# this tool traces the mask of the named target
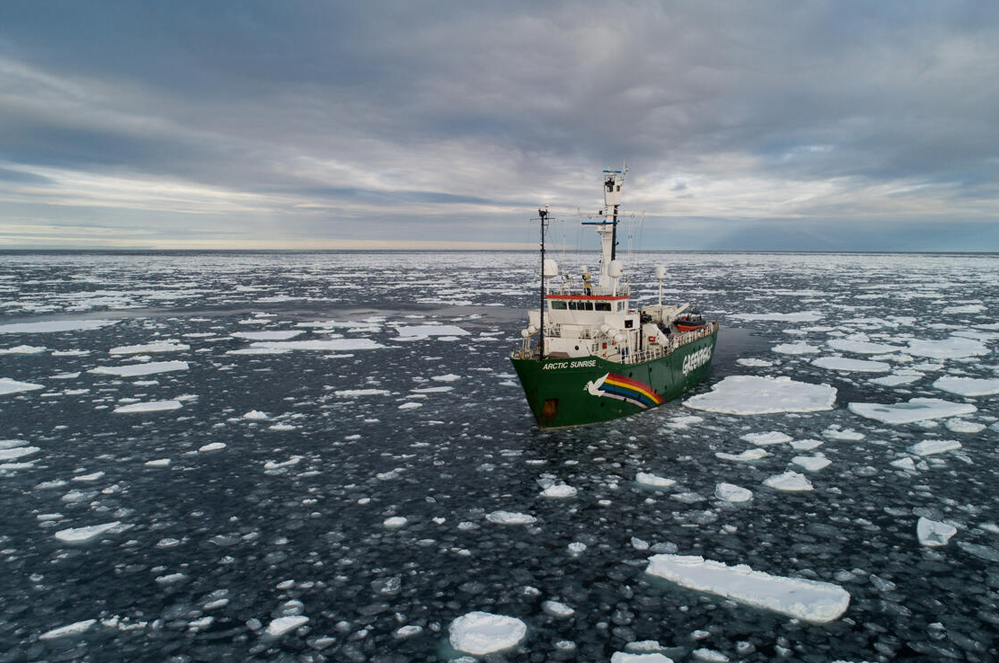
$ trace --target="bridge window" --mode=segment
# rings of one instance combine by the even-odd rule
[[[586,302],[582,302],[580,303],[585,305],[585,310],[593,311],[593,302],[591,301],[587,301]]]
[[[610,311],[612,310],[610,302],[595,302],[595,310],[600,311]]]
[[[567,306],[566,307],[566,302],[562,301],[555,300],[549,302],[551,309],[556,310],[566,310]]]

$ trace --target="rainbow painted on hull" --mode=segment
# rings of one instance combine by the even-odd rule
[[[643,382],[612,373],[608,373],[598,380],[599,384],[593,387],[600,392],[600,395],[631,403],[645,409],[662,404],[664,400],[653,388]],[[597,395],[588,385],[588,390],[592,395]]]

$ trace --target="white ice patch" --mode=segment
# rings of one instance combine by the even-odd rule
[[[952,402],[931,398],[914,398],[906,402],[892,405],[872,403],[850,403],[848,407],[850,411],[861,416],[888,424],[902,424],[941,418],[946,418],[968,414],[978,410],[974,405]]]
[[[763,483],[767,486],[785,492],[808,492],[814,490],[811,482],[802,474],[793,471],[789,471],[782,474],[769,477]]]
[[[4,395],[14,393],[31,391],[45,388],[44,385],[18,381],[8,378],[0,378],[0,395]]]
[[[113,411],[115,413],[129,414],[134,413],[143,413],[169,411],[179,409],[183,407],[182,403],[177,400],[164,400],[162,401],[155,401],[135,403],[126,405],[116,406]]]
[[[277,638],[304,625],[309,621],[309,617],[302,615],[290,615],[276,618],[270,622],[265,631],[266,635],[270,637]]]
[[[77,636],[86,632],[92,628],[97,623],[97,619],[88,619],[80,621],[42,633],[39,637],[39,640],[47,641],[65,637]]]
[[[435,336],[461,336],[468,335],[469,332],[457,326],[445,325],[416,325],[412,326],[401,326],[396,328],[399,335],[398,339],[407,340],[416,340],[423,339]]]
[[[489,522],[507,525],[527,525],[535,523],[537,519],[531,515],[517,512],[511,512],[503,510],[499,510],[490,513],[485,517]]]
[[[726,414],[747,415],[789,412],[809,412],[833,409],[837,390],[829,385],[798,382],[785,377],[729,376],[714,385],[710,393],[694,396],[683,403],[684,407]]]
[[[912,374],[895,374],[877,378],[871,379],[870,382],[879,385],[889,387],[900,386],[910,384],[917,381],[924,376],[920,373]]]
[[[739,358],[735,362],[742,366],[754,368],[770,367],[774,365],[773,362],[755,358]]]
[[[814,354],[820,351],[818,347],[802,342],[801,343],[787,344],[781,344],[772,348],[772,351],[781,354],[795,355]]]
[[[878,361],[863,360],[838,357],[823,357],[811,361],[812,365],[829,370],[834,370],[844,372],[860,372],[883,373],[888,372],[892,369],[889,364]]]
[[[753,495],[752,491],[736,485],[722,482],[717,484],[714,494],[717,498],[730,503],[739,503],[746,502],[752,499]]]
[[[209,443],[199,447],[198,452],[201,453],[206,453],[220,450],[225,449],[227,445],[221,442],[216,442],[212,443]]]
[[[953,432],[961,433],[974,434],[983,431],[986,427],[985,425],[960,419],[951,419],[944,422],[947,429]]]
[[[957,528],[949,524],[932,520],[924,517],[920,517],[917,523],[917,536],[920,544],[929,547],[939,547],[946,546],[953,535],[957,533]]]
[[[547,600],[542,602],[541,607],[545,613],[558,618],[567,618],[571,617],[575,614],[575,610],[566,604],[552,600]]]
[[[722,452],[716,452],[715,456],[720,459],[737,462],[748,462],[758,460],[769,456],[768,452],[760,448],[753,449],[748,449],[738,454],[730,454]]]
[[[661,477],[654,474],[642,472],[638,472],[636,475],[636,482],[643,485],[659,488],[669,488],[676,484],[676,481],[671,479]]]
[[[449,628],[449,640],[453,648],[464,653],[480,656],[503,651],[517,646],[526,636],[527,628],[524,622],[517,618],[477,611],[463,615],[452,622]]]
[[[658,652],[648,653],[639,653],[615,652],[611,658],[611,663],[675,663],[672,659]]]
[[[819,311],[801,311],[803,312],[784,313],[738,314],[729,315],[729,318],[746,321],[770,321],[793,322],[814,322],[821,319],[825,316]]]
[[[762,433],[751,433],[743,435],[739,438],[758,446],[763,446],[781,444],[789,442],[792,440],[791,436],[778,431],[771,431]]]
[[[933,455],[962,448],[962,444],[956,440],[942,440],[934,439],[920,442],[909,447],[909,449],[914,455],[923,456]]]
[[[856,354],[887,354],[895,352],[901,349],[895,346],[865,341],[844,339],[832,339],[827,342],[828,346],[836,350]]]
[[[276,330],[274,331],[244,332],[237,332],[230,334],[231,337],[253,341],[286,341],[305,333],[300,330]]]
[[[107,532],[113,532],[119,530],[121,526],[121,521],[116,521],[109,523],[85,527],[64,529],[56,532],[55,537],[61,541],[69,543],[84,543],[95,539]]]
[[[553,499],[558,499],[571,498],[577,495],[578,489],[563,483],[561,484],[554,484],[544,489],[541,494],[542,497]]]
[[[973,378],[945,376],[938,379],[933,383],[933,387],[939,390],[955,394],[966,397],[978,397],[999,394],[999,379],[979,379]]]
[[[812,439],[806,439],[793,441],[789,444],[794,450],[801,451],[806,451],[814,449],[822,445],[824,443],[820,440]]]
[[[74,331],[85,331],[97,329],[115,324],[120,320],[82,320],[76,321],[68,320],[66,321],[57,321],[26,323],[20,323],[0,325],[0,334],[51,333]]]
[[[404,526],[408,523],[408,519],[404,517],[400,516],[395,516],[387,518],[383,521],[383,527],[390,529],[396,529],[400,528]]]
[[[186,371],[189,367],[187,361],[166,361],[164,362],[152,362],[148,363],[106,367],[100,366],[90,370],[89,372],[97,374],[113,375],[121,377],[132,377],[179,371]]]
[[[341,339],[289,341],[268,341],[254,342],[247,348],[229,351],[225,354],[281,354],[293,351],[313,351],[334,352],[356,350],[367,350],[384,348],[385,346],[369,339],[359,338],[345,338]]]
[[[989,349],[982,343],[977,340],[959,337],[952,337],[944,340],[915,340],[909,341],[908,352],[913,355],[938,359],[947,359],[962,358],[989,354]]]
[[[37,453],[42,450],[38,447],[30,446],[15,446],[8,448],[3,447],[2,443],[8,441],[0,441],[0,461],[5,462],[13,460]],[[18,439],[15,442],[21,443]]]
[[[191,349],[189,345],[169,340],[160,342],[127,346],[121,346],[110,349],[109,353],[113,355],[142,354],[173,352],[188,350]]]
[[[368,396],[387,396],[391,394],[390,390],[370,388],[371,389],[358,389],[340,390],[334,391],[334,395],[343,398],[354,398]]]
[[[646,572],[692,590],[706,592],[759,608],[770,610],[811,623],[826,623],[838,619],[849,606],[850,594],[841,587],[830,583],[804,579],[776,576],[754,570],[745,565],[731,567],[717,561],[705,560],[701,557],[662,554],[651,557]]]
[[[819,471],[831,464],[831,461],[825,457],[820,455],[816,455],[814,456],[797,456],[791,459],[791,463],[807,471],[814,472]]]
[[[21,345],[7,348],[0,348],[0,355],[10,354],[11,355],[33,355],[40,354],[46,351],[47,347],[39,346]]]
[[[268,420],[269,416],[264,412],[257,410],[251,410],[242,415],[242,419],[257,421]]]

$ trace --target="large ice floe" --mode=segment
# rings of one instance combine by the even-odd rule
[[[975,378],[952,376],[945,376],[936,380],[933,384],[933,388],[966,397],[979,397],[999,394],[999,379]]]
[[[837,390],[829,385],[799,382],[785,377],[729,376],[713,386],[710,393],[695,396],[682,403],[685,407],[719,413],[738,415],[748,415],[790,412],[813,412],[833,409]]]
[[[483,656],[503,651],[514,647],[524,640],[527,630],[526,624],[521,620],[513,617],[478,611],[460,616],[452,622],[449,628],[449,639],[452,647],[461,652],[478,656]]]
[[[826,623],[836,620],[848,609],[850,594],[838,585],[814,580],[777,576],[754,570],[746,565],[729,566],[721,562],[703,559],[699,556],[686,556],[660,553],[650,558],[646,572],[692,590],[713,594],[755,607],[769,610],[812,623]]]
[[[384,346],[370,339],[358,338],[344,338],[344,339],[285,341],[260,341],[252,343],[249,347],[230,351],[226,354],[281,354],[294,351],[313,351],[334,352],[360,350],[380,349]]]
[[[401,326],[397,327],[398,337],[394,340],[419,340],[432,337],[463,336],[468,335],[469,332],[459,327],[451,325],[415,325],[411,326]]]
[[[827,342],[828,346],[836,350],[857,354],[887,354],[895,352],[903,348],[890,345],[859,340],[847,339],[832,339]]]
[[[115,324],[120,320],[63,320],[61,321],[52,321],[8,324],[0,325],[0,334],[52,333],[75,331],[85,331],[98,329]]]
[[[142,402],[116,406],[112,412],[122,414],[127,414],[157,412],[174,410],[182,408],[183,404],[177,400],[165,400],[159,401]]]
[[[937,359],[951,359],[985,355],[990,353],[989,349],[979,341],[972,339],[954,336],[947,339],[937,340],[913,340],[909,342],[908,353],[912,355]]]
[[[0,395],[4,395],[9,394],[43,389],[44,385],[18,381],[8,378],[0,378]]]
[[[187,361],[167,361],[163,362],[154,362],[117,366],[99,366],[90,370],[91,373],[117,376],[122,377],[132,377],[149,375],[169,372],[186,371],[189,367]]]
[[[853,359],[838,357],[821,357],[812,361],[812,365],[826,369],[844,372],[862,372],[883,373],[891,371],[891,367],[888,363],[877,361]]]
[[[917,522],[917,537],[921,545],[929,547],[939,547],[946,546],[953,535],[957,533],[957,528],[947,523],[932,520],[921,516]]]
[[[956,403],[934,398],[913,398],[906,402],[891,404],[849,402],[848,409],[852,412],[861,416],[888,424],[902,424],[941,418],[946,418],[968,414],[978,410],[974,405],[962,403]]]
[[[775,312],[771,313],[747,314],[733,314],[729,317],[733,319],[745,321],[768,321],[791,322],[815,322],[825,317],[821,312],[815,311],[801,311],[803,312],[781,313]]]

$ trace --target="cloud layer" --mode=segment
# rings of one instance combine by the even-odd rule
[[[611,3],[315,2],[5,3],[0,7],[0,247],[360,247],[383,241],[507,246],[533,240],[525,219],[546,201],[563,217],[599,206],[599,170],[628,161],[627,208],[646,211],[642,248],[832,250],[998,250],[999,100],[999,6],[980,2],[615,2]]]

